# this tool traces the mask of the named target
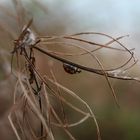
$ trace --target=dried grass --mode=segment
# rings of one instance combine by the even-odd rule
[[[87,102],[86,102],[73,91],[65,87],[58,82],[54,73],[50,67],[52,79],[47,75],[43,75],[37,70],[35,62],[36,62],[36,57],[34,54],[35,50],[48,56],[51,58],[55,59],[62,63],[66,63],[81,70],[93,73],[99,75],[104,76],[112,94],[117,106],[119,106],[119,102],[117,99],[116,94],[114,90],[110,81],[110,78],[124,80],[131,80],[135,81],[140,82],[140,80],[137,78],[122,75],[122,73],[127,71],[136,64],[137,61],[134,56],[133,49],[128,49],[119,41],[127,36],[122,36],[115,38],[103,33],[91,32],[85,32],[77,33],[72,35],[58,36],[41,36],[37,35],[33,44],[32,41],[34,41],[30,37],[31,32],[29,32],[29,36],[27,32],[31,25],[33,21],[31,19],[26,26],[21,32],[18,38],[14,43],[14,48],[12,52],[13,57],[16,53],[16,66],[12,68],[12,72],[17,79],[17,82],[15,86],[15,90],[13,94],[14,98],[13,105],[11,109],[10,113],[8,117],[12,128],[18,140],[28,139],[41,140],[50,139],[48,140],[53,140],[57,139],[54,132],[54,127],[61,128],[67,135],[71,140],[76,140],[76,139],[71,132],[70,128],[80,125],[88,119],[92,119],[96,127],[97,135],[97,139],[101,140],[101,134],[97,119],[94,113],[93,109],[91,109]],[[124,63],[116,67],[109,69],[105,69],[99,58],[94,54],[102,49],[108,49],[126,53],[130,56]],[[64,58],[64,56],[81,56],[84,55],[88,55],[91,57],[91,61],[95,60],[100,68],[100,69],[93,68],[82,65],[69,60]],[[17,15],[16,16],[11,13],[6,9],[3,8],[3,10],[8,16],[12,15],[13,19],[17,21],[19,25],[25,21],[22,17],[26,18],[26,12],[20,0],[13,0],[13,1]],[[80,50],[76,53],[67,53],[52,51],[43,48],[47,46],[48,44],[52,44],[65,46],[72,46]],[[83,116],[75,122],[69,122],[67,119],[67,115],[65,111],[65,106],[69,107],[75,112]],[[90,35],[99,35],[107,38],[110,40],[104,44],[98,43],[91,41],[82,38],[82,36],[87,36]],[[78,102],[85,106],[85,109],[77,107],[70,102],[64,98],[64,93],[69,96],[73,98]],[[55,102],[57,99],[59,101],[58,105],[60,108],[60,112],[57,112],[53,104],[52,100]],[[117,43],[121,48],[115,48],[111,46],[113,43]],[[10,30],[8,32],[13,39],[16,35]],[[1,28],[2,28],[7,32],[7,29],[3,23],[0,23]],[[88,47],[89,44],[93,48],[91,51]],[[86,48],[78,44],[88,45]],[[46,10],[41,3],[40,7]],[[54,89],[49,85],[53,85],[55,87]],[[24,62],[24,66],[20,64]],[[37,0],[34,2],[39,3]],[[61,113],[62,117],[59,117]]]

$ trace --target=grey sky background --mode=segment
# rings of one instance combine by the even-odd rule
[[[117,36],[125,35],[129,34],[130,38],[124,39],[126,44],[128,48],[136,48],[136,52],[139,57],[140,57],[140,46],[139,48],[140,40],[139,42],[140,34],[140,0],[41,0],[46,6],[49,10],[49,16],[46,15],[45,24],[48,22],[50,23],[53,22],[65,21],[69,25],[66,29],[66,33],[70,33],[87,31],[91,31],[102,32],[110,35]],[[38,16],[36,16],[41,25],[42,23],[43,25],[43,19],[37,15]],[[39,3],[39,0],[23,0],[21,1],[29,3],[33,1],[38,1]],[[0,0],[0,2],[7,4],[7,1],[9,4],[9,0]]]
[[[55,14],[60,20],[64,20],[70,23],[70,27],[66,29],[68,33],[74,30],[75,32],[88,31],[94,31],[101,32],[115,36],[117,36],[129,34],[131,36],[128,38],[124,39],[125,45],[129,48],[136,48],[136,52],[139,58],[140,58],[140,46],[139,48],[140,40],[140,1],[138,0],[66,0],[44,0],[52,11],[53,14],[53,8],[57,8],[58,10]],[[68,18],[66,19],[63,18],[66,14]]]

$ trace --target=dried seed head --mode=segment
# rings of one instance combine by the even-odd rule
[[[31,30],[32,29],[27,28],[27,31],[26,29],[25,34],[21,40],[20,41],[22,45],[23,43],[25,47],[35,44],[36,40],[36,36],[35,35]],[[24,31],[25,27],[24,26],[22,31]]]

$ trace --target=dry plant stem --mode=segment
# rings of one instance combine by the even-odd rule
[[[80,114],[84,115],[84,117],[80,119],[80,120],[74,123],[69,124],[71,123],[67,124],[67,126],[65,125],[63,125],[63,127],[73,127],[78,125],[82,123],[90,117],[92,116],[88,113],[87,113],[76,107],[67,101],[61,96],[60,100],[62,101],[70,107],[79,113],[82,113]],[[46,115],[47,113],[46,117],[47,116],[50,114],[50,106],[48,102],[47,112]],[[48,122],[51,123],[53,125],[57,126],[58,127],[62,127],[62,125],[59,124],[54,122]],[[44,92],[47,94],[44,95],[47,103],[48,101],[49,102],[47,95],[49,93]],[[50,120],[50,117],[47,117],[48,119],[46,120]],[[45,86],[44,87],[45,89]],[[55,94],[56,96],[56,93]]]
[[[84,103],[90,112],[91,115],[95,122],[97,130],[98,138],[98,140],[102,139],[101,138],[99,129],[98,124],[94,115],[92,111],[89,106],[88,106],[86,102],[85,102],[81,99],[79,99],[81,98],[76,95],[75,94],[76,93],[71,92],[73,93],[73,97],[77,96],[75,97],[77,97],[77,99],[81,100],[82,103]],[[43,78],[42,80],[42,76],[36,71],[34,66],[31,64],[31,65],[37,73],[37,74],[41,80],[45,83],[46,86],[47,84],[44,80]],[[25,55],[26,60],[30,63],[30,62],[26,56]],[[68,89],[69,92],[68,88],[66,91],[66,89],[64,86],[63,91],[65,88],[66,92]],[[63,126],[63,125],[62,124],[62,126]],[[65,129],[65,131],[66,131],[66,130]]]
[[[124,72],[130,69],[135,65],[137,64],[138,60],[135,61],[135,62],[128,67],[123,70]]]
[[[42,92],[44,96],[44,97],[46,100],[46,105],[47,103],[46,109],[47,111],[46,112],[47,120],[46,120],[48,124],[49,131],[53,131],[51,129],[50,121],[51,122],[50,116],[51,112],[50,113],[51,104],[49,100],[48,93],[46,90],[45,84],[43,83],[42,87],[43,85],[43,92]]]
[[[55,42],[53,43],[68,45],[68,44],[81,49],[84,53],[77,55],[89,54],[92,58],[96,60],[101,69],[97,69],[91,68],[78,64],[72,62],[68,60],[58,56],[53,52],[53,53],[47,50],[39,49],[41,48],[36,47],[41,40],[37,40],[35,44],[28,44],[25,39],[28,28],[32,22],[32,18],[22,32],[17,40],[15,40],[15,47],[12,53],[17,55],[17,64],[20,72],[21,71],[20,62],[19,52],[23,57],[28,65],[26,66],[25,76],[27,73],[31,74],[23,79],[19,73],[17,74],[19,85],[22,91],[24,96],[20,99],[26,103],[24,105],[25,109],[20,111],[23,111],[25,124],[24,128],[21,128],[22,123],[20,122],[20,118],[18,118],[18,114],[15,112],[17,119],[18,124],[22,132],[23,133],[27,133],[23,131],[30,128],[29,136],[32,136],[35,140],[37,138],[30,123],[27,118],[31,110],[37,118],[41,121],[41,137],[38,139],[44,139],[47,135],[47,139],[54,140],[54,136],[53,134],[51,124],[62,128],[66,133],[72,140],[77,140],[73,136],[68,130],[69,126],[70,127],[76,126],[82,123],[89,118],[92,118],[96,126],[98,140],[101,140],[100,130],[95,116],[88,104],[77,95],[75,93],[58,83],[53,72],[51,71],[52,76],[53,80],[43,75],[43,76],[36,70],[35,63],[35,58],[33,54],[34,49],[35,49],[63,63],[66,63],[76,67],[82,70],[88,71],[94,73],[105,76],[107,82],[111,90],[115,100],[118,105],[118,102],[113,88],[108,78],[114,78],[124,80],[133,80],[140,81],[136,78],[127,77],[123,76],[119,76],[112,71],[123,68],[130,62],[133,57],[134,63],[136,62],[134,58],[133,53],[124,46],[118,41],[121,37],[115,39],[105,34],[100,33],[88,32],[67,36],[62,36],[54,38],[55,39],[68,40],[78,42],[85,44],[95,45],[99,47],[91,51],[82,47],[77,45],[77,43],[74,44],[62,42]],[[91,53],[103,48],[114,49],[120,51],[128,52],[130,54],[130,58],[124,63],[119,67],[109,70],[105,70],[102,64],[98,58]],[[63,103],[65,103],[76,111],[83,114],[85,116],[76,122],[68,124],[66,120],[65,112],[63,107]],[[97,43],[78,38],[76,37],[81,35],[85,35],[87,34],[97,34],[108,37],[111,40],[104,45]],[[55,110],[51,104],[49,98],[46,88],[47,88],[54,93],[55,97],[59,99],[61,106],[61,111],[63,115],[64,122],[60,119]],[[76,107],[72,105],[63,98],[60,94],[60,90],[62,90],[71,96],[79,101],[88,109],[88,113],[87,113]],[[47,110],[44,114],[42,107],[41,97],[44,96],[46,100],[46,102],[47,106]],[[115,42],[117,43],[124,49],[118,49],[108,46]],[[51,83],[56,86],[56,92],[49,86],[47,80]],[[11,124],[15,133],[18,138],[18,133],[11,120]],[[50,117],[54,117],[57,123],[52,122]],[[35,99],[35,95],[38,95],[39,102]],[[124,70],[128,70],[132,65]],[[30,110],[26,109],[28,105]],[[43,84],[43,88],[41,87],[41,83]],[[15,103],[16,101],[16,95],[15,97]],[[49,41],[45,44],[50,43]],[[18,2],[18,0],[13,1]],[[41,96],[40,97],[40,92],[41,91]],[[30,55],[27,53],[30,52]],[[23,42],[23,47],[22,45]],[[44,134],[45,131],[45,136]]]
[[[91,56],[93,56],[93,59],[94,57],[100,66],[102,71],[102,75],[104,75],[106,79],[110,89],[111,89],[112,94],[118,107],[119,107],[119,104],[114,90],[108,78],[108,72],[107,74],[103,67],[101,63],[100,62],[97,57],[89,52],[87,53],[90,53]],[[85,49],[83,49],[86,51],[89,51]],[[35,48],[35,47],[34,46],[34,48]],[[69,63],[68,62],[68,64],[69,64]]]
[[[24,37],[26,33],[26,31],[31,24],[32,23],[32,19],[31,19],[28,24],[20,35],[18,39],[17,41],[16,39],[15,46],[15,47],[12,53],[14,54],[14,53],[18,54],[18,49],[21,49],[20,55],[21,54],[22,56],[23,52],[25,56],[29,59],[31,59],[31,64],[32,62],[32,49],[30,49],[30,55],[29,57],[24,47],[23,49],[22,46],[19,45],[20,39],[21,41]],[[33,69],[29,69],[30,72],[33,72],[31,76],[34,76],[30,78],[34,78],[32,79],[34,80],[37,87],[37,91],[39,94],[39,91],[38,91],[40,88],[37,81],[36,76],[35,76],[33,71],[31,70]],[[41,101],[40,95],[39,97],[38,95],[39,99],[40,110],[42,110]],[[43,133],[43,126],[41,122],[41,137]]]
[[[67,101],[66,102],[66,98],[65,100],[61,95],[60,100],[61,100],[70,107],[76,111],[84,115],[86,117],[83,118],[79,121],[75,123],[69,124],[68,123],[68,127],[76,126],[78,124],[82,123],[82,120],[86,120],[86,118],[91,117],[93,117],[89,115],[91,114],[85,112],[78,108],[73,105]],[[45,94],[46,99],[47,102],[49,102],[48,99],[48,97],[46,97],[47,94]],[[51,90],[54,94],[55,96],[56,94],[56,92]],[[61,126],[58,124],[54,123],[52,124],[56,124],[57,126]],[[47,114],[49,114],[48,112]],[[65,125],[64,127],[66,127]],[[45,77],[45,76],[44,75],[44,77]],[[49,89],[50,89],[50,88],[49,87]],[[49,106],[49,105],[48,104],[48,106]]]
[[[115,100],[117,106],[119,107],[119,104],[114,90],[112,86],[106,73],[103,67],[103,66],[99,60],[96,56],[96,55],[91,53],[89,50],[82,48],[83,50],[90,54],[93,59],[95,59],[101,68],[101,69],[103,72],[106,80],[108,84],[110,89],[111,89],[112,94]]]
[[[56,38],[51,40],[51,41],[46,38],[48,37],[40,37],[38,38],[42,41],[40,43],[44,45],[45,44],[63,44],[67,46],[74,46],[72,47],[77,46],[77,44],[68,42],[65,42],[66,40],[65,41],[63,37],[62,40],[63,41],[55,41],[53,40],[58,39]],[[90,51],[93,52],[94,52],[103,48],[110,49],[118,51],[125,51],[127,50],[112,47],[111,46],[107,46],[112,44],[116,41],[115,40],[119,40],[123,38],[125,36],[120,36],[122,37],[119,37],[114,40],[112,38],[112,40],[108,42],[103,46],[96,45],[100,48],[97,48]],[[76,55],[84,55],[89,53],[85,52],[83,53],[81,53],[77,54],[79,53],[73,54],[75,53],[69,54],[67,54],[67,53],[63,55],[73,55],[71,56]],[[132,48],[131,50],[133,50]]]
[[[132,58],[134,59],[134,63],[135,63],[135,59],[133,55],[133,52],[130,51],[133,49],[129,50],[122,44],[118,41],[120,39],[126,36],[122,36],[117,38],[116,39],[108,35],[102,33],[90,32],[87,32],[83,33],[78,33],[70,36],[70,37],[73,36],[84,35],[88,34],[92,35],[93,34],[97,34],[103,36],[104,36],[111,39],[111,41],[109,41],[109,42],[105,44],[107,49],[108,45],[114,42],[116,42],[123,48],[122,52],[123,51],[130,53],[131,56],[130,57],[127,61],[120,66],[119,66],[116,68],[108,69],[104,69],[104,71],[113,71],[114,74],[115,72],[115,71],[120,69],[127,65],[132,59]],[[73,40],[81,41],[85,43],[88,43],[93,45],[98,43],[96,43],[87,41],[88,40],[81,40],[76,38],[76,39]],[[86,54],[88,54],[94,51],[97,51],[98,49],[105,48],[101,45],[100,47],[92,51],[87,51],[84,53],[82,54],[81,52],[81,55]],[[79,48],[84,49],[80,47],[82,46],[78,46],[76,43],[76,45],[74,44],[62,42],[58,42],[62,44],[64,43],[65,44],[74,46]],[[62,39],[66,36],[62,37],[64,36],[60,37],[51,37],[53,38],[49,37],[51,38],[48,37],[46,41],[53,39],[61,38]],[[64,55],[64,56],[68,54],[65,54],[53,52],[53,54]],[[57,45],[57,42],[51,42],[52,44],[56,43]],[[116,49],[118,48],[114,48],[112,49]],[[130,68],[128,67],[129,68],[124,68],[126,69]],[[45,43],[48,44],[48,42]],[[120,49],[119,49],[120,51],[122,50]],[[78,53],[77,55],[79,55]]]
[[[97,55],[93,55],[89,50],[82,48],[82,49],[91,55],[93,59],[95,59],[101,68],[101,69],[103,72],[103,74],[105,77],[110,89],[111,89],[112,94],[115,100],[117,106],[119,107],[119,104],[114,90],[111,84],[105,71],[103,67],[103,66],[99,60],[96,56]],[[80,48],[81,48],[81,47],[80,46]]]
[[[128,49],[122,44],[117,40],[108,35],[100,33],[96,33],[96,34],[100,34],[108,37],[112,39],[116,42],[122,47],[129,53],[130,53],[130,54],[134,60],[134,63],[136,61],[133,55],[133,52],[132,52]],[[68,37],[63,37],[65,38],[75,40],[80,41],[84,43],[93,44],[94,45],[95,44],[99,45],[97,43],[91,42],[83,39],[77,38],[75,38],[67,36]],[[86,33],[81,33],[82,35],[87,34],[92,34],[92,32],[86,32],[88,33],[84,32]],[[131,58],[131,57],[130,56],[130,58]],[[128,62],[129,62],[129,61],[128,60]]]
[[[21,139],[14,124],[11,116],[12,114],[12,112],[10,112],[8,116],[9,121],[14,132],[18,140],[22,140]]]
[[[94,52],[104,47],[99,47],[99,48],[89,51],[90,50],[86,49],[86,52],[82,53],[84,52],[80,53],[75,53],[77,54],[70,53],[72,54],[68,53],[55,52],[53,51],[47,50],[48,52],[53,54],[57,55],[61,56],[59,55],[64,56],[78,56],[88,54],[92,54],[92,52]],[[125,61],[127,62],[125,62],[121,65],[115,68],[109,69],[104,69],[104,71],[115,71],[121,68],[122,68],[128,64],[132,59],[133,57],[134,59],[133,54],[132,52],[132,54],[128,60]],[[74,47],[79,48],[85,51],[85,49],[80,46],[79,46],[76,44],[61,42],[48,42],[50,43],[46,42],[45,44],[51,44],[49,43],[54,44],[64,44],[68,46],[70,45]],[[110,40],[112,41],[109,41],[109,42],[105,44],[105,45],[109,46],[108,45],[114,42],[114,40]],[[118,49],[119,52],[120,51],[125,51],[126,53],[126,50],[124,50]],[[117,49],[118,48],[113,48],[109,47],[110,49],[114,49],[117,50]],[[121,37],[120,37],[116,39],[115,40],[117,40],[123,37],[125,36],[123,36]]]
[[[59,123],[62,128],[63,128],[66,133],[70,138],[70,139],[75,140],[76,140],[68,130],[64,127],[63,123],[60,118],[59,118],[57,114],[49,102],[49,100],[47,94],[45,94],[45,97],[47,101],[49,104],[48,103],[50,112],[47,113],[50,113],[51,112],[55,118]],[[45,83],[44,86],[43,85],[45,93],[47,93],[45,87]]]
[[[82,123],[90,117],[89,113],[86,113],[86,116],[81,119],[77,122],[72,124],[68,124],[67,121],[68,120],[65,120],[65,124],[61,124],[63,125],[63,127],[67,128],[71,127],[76,126]],[[62,98],[60,94],[59,96],[59,100],[61,101],[62,110],[63,109],[62,112],[65,113],[63,107],[63,104],[61,98]],[[51,71],[53,79],[54,79],[54,82],[57,82],[55,77],[53,71]],[[62,127],[60,124],[52,123],[57,126]],[[57,88],[57,92],[59,90],[60,93],[60,90],[58,86],[56,84]],[[66,119],[65,116],[64,117],[63,115],[64,119]],[[79,110],[77,110],[79,113],[80,108]],[[64,113],[64,115],[65,115],[65,114]]]
[[[48,135],[48,137],[51,139],[49,140],[54,140],[54,138],[52,134],[51,132],[50,134],[49,129],[46,123],[44,118],[40,112],[37,108],[36,106],[32,101],[28,95],[28,92],[24,86],[24,85],[21,80],[20,75],[18,75],[19,80],[18,78],[22,91],[24,92],[24,94],[26,97],[28,101],[36,113],[39,118],[42,122],[42,124],[43,124],[46,131],[47,132],[49,132]]]
[[[71,124],[71,126],[75,126],[83,122],[84,121],[90,116],[88,115],[82,119],[78,122],[73,124]],[[72,137],[72,139],[73,139],[72,135],[65,129],[66,125],[64,125],[62,124],[58,126],[61,126],[61,127],[63,126],[68,135],[71,137]],[[47,97],[47,101],[48,101],[48,97]],[[45,95],[47,95],[46,93]],[[50,113],[47,113],[50,114]],[[69,127],[67,126],[67,127]],[[46,97],[46,96],[45,97]],[[50,106],[50,105],[49,106]],[[49,107],[50,108],[50,107]],[[50,110],[50,109],[49,109]],[[58,119],[58,118],[57,118]],[[61,123],[62,123],[62,122]]]
[[[34,78],[36,79],[34,79],[37,90],[37,94],[39,105],[39,109],[41,112],[41,114],[43,114],[42,109],[42,102],[40,93],[42,84],[41,83],[40,87],[39,87],[38,81],[35,74],[34,73]],[[32,94],[32,98],[33,98],[35,103],[36,103],[35,100],[34,95],[33,97],[34,94],[32,90],[35,90],[31,87],[32,86],[28,84],[28,87],[30,87],[29,90],[30,88],[30,93],[32,93],[31,96]],[[40,135],[42,138],[43,134],[43,125],[41,121],[41,126]],[[32,88],[32,89],[31,90],[31,88]],[[36,105],[37,107],[37,104]]]
[[[76,37],[66,36],[66,37],[64,36],[64,38],[66,38],[66,39],[77,40],[77,41],[80,41],[84,43],[88,43],[88,44],[97,45],[97,46],[104,46],[105,47],[105,45],[99,44],[98,43],[92,42],[91,41],[87,41],[88,40],[80,39],[80,38],[75,38]],[[125,46],[120,43],[118,40],[115,40],[114,38],[111,37],[112,39],[114,39],[114,41],[115,41],[120,44],[124,49],[130,53],[130,55],[132,55],[133,56],[133,52],[130,51],[130,50],[125,47]],[[108,36],[108,35],[107,35]],[[110,37],[110,36],[109,36]],[[134,60],[135,60],[135,59]]]
[[[41,42],[40,43],[44,45],[47,44],[62,44],[63,46],[63,44],[67,46],[71,46],[80,48],[84,48],[79,45],[74,43],[65,42],[61,41],[54,41],[54,40],[51,42],[47,40],[43,41],[40,37]],[[113,50],[126,52],[126,50],[112,47],[111,46],[107,46],[113,44],[113,43],[116,41],[112,40],[110,41],[105,44],[106,46],[106,47],[99,46],[98,48],[91,50],[90,51],[90,52],[94,52],[103,48],[108,49],[112,49]],[[88,54],[88,52],[74,53],[67,53],[56,52],[52,51],[52,53],[56,53],[57,54],[58,53],[59,55],[68,56],[73,56],[84,55]],[[123,36],[116,38],[116,40],[120,40],[122,37]]]
[[[65,128],[67,128],[68,126],[68,128],[77,126],[81,124],[87,120],[90,116],[89,114],[85,116],[78,121],[77,122],[65,125],[62,126]],[[58,127],[63,127],[58,123],[56,123],[52,122],[51,124]]]
[[[89,118],[90,117],[92,116],[88,113],[87,113],[73,105],[69,102],[67,101],[61,96],[60,100],[61,100],[70,107],[79,113],[85,116],[78,121],[74,123],[69,124],[71,123],[67,124],[67,127],[72,127],[77,125],[78,124],[82,123],[83,121],[81,120],[85,120]],[[60,126],[60,125],[52,122],[52,124],[57,125],[55,126]],[[66,125],[63,126],[66,127]]]
[[[72,134],[63,126],[63,122],[61,120],[58,116],[54,109],[52,108],[54,107],[51,107],[51,111],[56,120],[57,120],[64,130],[71,140],[76,140]]]
[[[85,105],[88,110],[89,110],[90,114],[92,117],[95,123],[97,131],[98,139],[99,140],[101,140],[100,130],[95,116],[93,112],[87,103],[83,100],[77,95],[73,92],[60,84],[58,82],[54,82],[54,81],[46,77],[43,78],[45,78],[50,81],[50,82],[54,84],[65,91],[66,91],[66,93],[70,94],[70,95],[78,100]]]
[[[105,44],[106,45],[95,43],[96,42],[92,42],[85,40],[79,40],[79,38],[76,38],[74,39],[70,37],[74,35],[64,36],[39,36],[38,39],[41,40],[41,43],[51,44],[56,43],[60,43],[56,41],[53,40],[60,39],[64,41],[65,41],[69,39],[77,41],[83,42],[87,44],[96,45],[94,46],[99,46],[99,48],[97,48],[97,50],[103,48],[109,49],[113,49],[117,51],[126,51],[130,52],[131,55],[131,51],[135,49],[134,48],[130,49],[130,50],[125,47],[124,45],[119,42],[119,40],[129,35],[123,36],[119,36],[121,37],[114,38],[108,35],[101,34],[102,36],[106,36],[110,39],[112,40],[108,42]],[[110,46],[107,46],[113,44],[115,42],[120,45],[123,49],[119,48],[115,48]],[[95,49],[90,52],[92,52],[96,51],[96,49]],[[72,43],[68,44],[70,43],[67,44],[69,45]],[[64,43],[66,42],[62,42]]]
[[[30,122],[28,120],[28,116],[25,116],[25,121],[27,125],[28,126],[24,129],[28,129],[28,130],[33,137],[34,140],[38,140],[37,136],[35,134],[33,129],[30,125]],[[26,111],[26,113],[27,113],[27,112]]]
[[[22,102],[24,102],[23,107],[23,116],[22,114],[23,118],[23,127],[24,127],[26,128],[23,128],[24,133],[23,134],[26,138],[27,140],[27,136],[25,131],[29,128],[26,127],[25,126],[27,122],[26,119],[26,117],[28,113],[27,112],[27,108],[28,102],[25,96],[25,101]]]
[[[15,110],[14,114],[15,114],[16,121],[18,125],[18,130],[17,128],[18,132],[20,130],[21,133],[24,134],[25,134],[24,124],[22,122],[19,117],[21,114],[17,111]],[[25,138],[26,137],[27,139],[26,135],[22,135],[21,139]]]
[[[14,98],[14,105],[12,106],[10,113],[9,112],[8,118],[11,125],[11,126],[18,140],[21,140],[20,136],[19,135],[15,125],[14,124],[12,119],[12,114],[15,113],[16,110],[21,106],[20,101],[23,99],[21,98],[16,102],[16,97]],[[17,86],[16,87],[18,86],[19,82],[17,82],[17,84],[16,84]],[[16,88],[15,88],[15,91],[16,91]],[[16,92],[14,94],[16,94]],[[16,95],[14,95],[15,97]],[[21,129],[21,130],[23,130]],[[20,125],[19,125],[20,126]],[[21,127],[20,128],[21,128]]]
[[[91,115],[93,118],[95,122],[97,128],[98,138],[100,140],[100,133],[98,125],[95,117],[89,106],[82,100],[81,99],[82,103],[84,103],[86,105],[91,114]],[[38,75],[42,80],[42,81],[46,83],[44,80],[44,79],[41,78],[41,74],[40,76],[39,73],[37,73]],[[76,99],[80,99],[80,97],[78,97],[75,93],[75,96],[78,98]],[[70,91],[68,89],[66,90],[65,86],[64,88],[66,92],[67,90]],[[31,62],[27,59],[29,62],[29,63]],[[58,86],[57,83],[56,85]],[[73,91],[72,93],[74,94]],[[34,69],[35,71],[35,68]],[[36,70],[36,72],[37,72],[37,71]],[[50,80],[50,79],[49,78],[49,80]],[[52,82],[52,81],[51,80],[51,82]]]
[[[15,98],[16,95],[14,95],[14,106],[13,107],[10,114],[11,114],[10,116],[9,117],[10,123],[12,121],[12,117],[11,117],[12,113],[14,115],[15,113],[16,121],[17,122],[20,129],[22,133],[23,134],[25,134],[21,136],[24,137],[26,137],[27,138],[24,130],[27,130],[25,129],[24,128],[24,126],[25,124],[23,120],[23,123],[18,119],[20,117],[17,117],[21,115],[17,112],[18,108],[21,108],[22,106],[21,102],[22,104],[22,100],[24,102],[25,99],[25,105],[26,103],[26,99],[24,95],[19,95],[21,96],[17,98],[16,96]],[[17,81],[15,89],[16,89],[17,89],[17,86],[19,86],[19,82]],[[25,115],[24,117],[24,110],[23,112],[23,119],[24,119]],[[18,137],[15,131],[14,129],[14,131],[15,133],[17,137]],[[16,94],[16,90],[15,90],[15,94]],[[25,108],[27,107],[23,108],[23,109],[27,109]],[[27,115],[27,112],[26,113]]]
[[[59,88],[59,87],[56,86],[57,90],[56,94],[57,93],[59,94],[55,96],[59,97],[58,98],[58,100],[60,101],[62,116],[63,114],[64,123],[67,127],[67,121],[68,123],[66,116],[63,103],[61,99],[61,92]],[[54,74],[52,70],[49,71],[51,71],[51,75],[52,75],[54,81],[57,82],[57,81]]]
[[[97,46],[103,46],[102,44],[98,44],[99,43],[91,42],[83,39],[80,39],[80,38],[75,38],[76,37],[66,36],[66,37],[63,37],[67,39],[71,39],[71,40],[77,40],[77,41],[80,41],[84,43],[88,43],[88,44],[97,45]],[[120,42],[114,39],[114,41],[115,41],[120,44],[128,53],[130,53],[131,56],[133,56],[133,52],[130,51],[129,49],[126,48],[125,46],[120,43]],[[135,58],[133,57],[134,60],[135,62]],[[105,45],[104,45],[105,46]]]
[[[121,45],[119,46],[121,46],[127,51],[131,54],[133,53],[121,43],[119,41],[112,37],[108,35],[103,33],[93,32],[82,32],[84,33],[73,34],[72,36],[82,35],[89,34],[96,34],[105,36],[112,39],[119,44]],[[80,40],[86,42],[88,43],[88,41],[84,40]],[[74,40],[78,40],[78,38],[74,38]],[[128,34],[127,36],[129,36]],[[89,43],[91,43],[90,41]]]
[[[33,129],[31,128],[30,123],[28,123],[28,119],[27,119],[30,114],[30,111],[34,112],[31,110],[30,104],[28,103],[28,101],[25,95],[25,98],[23,102],[24,104],[23,104],[23,109],[22,109],[22,112],[23,112],[23,122],[25,126],[24,130],[26,130],[29,129],[29,131],[33,132]],[[26,83],[24,83],[26,85],[26,88],[29,88],[28,90],[28,95],[36,106],[36,108],[38,106],[35,97],[33,96],[33,92],[31,91],[31,89],[30,89],[30,85],[28,87],[27,82]],[[36,117],[37,117],[36,113],[34,113]],[[35,134],[34,135],[31,135],[35,137]],[[32,130],[29,129],[30,127]],[[30,133],[33,134],[33,133]],[[26,135],[26,133],[25,134]]]
[[[76,140],[68,130],[64,127],[63,123],[60,118],[59,118],[57,114],[54,110],[49,101],[49,99],[47,95],[47,90],[46,92],[45,84],[43,84],[43,88],[45,92],[44,93],[48,106],[49,111],[47,112],[48,114],[47,116],[50,118],[49,116],[48,116],[51,112],[51,115],[53,112],[53,115],[60,125],[60,127],[62,127],[66,133],[70,138],[70,139],[75,140]],[[49,124],[51,123],[50,121]],[[51,127],[50,126],[50,128],[51,128]],[[49,120],[50,120],[50,119],[49,119]]]
[[[51,54],[46,50],[44,50],[35,46],[32,48],[35,49],[53,58],[62,62],[63,63],[67,63],[74,66],[86,71],[94,73],[100,75],[104,75],[104,72],[101,70],[92,68],[86,67],[82,65],[77,64],[68,60],[62,58],[58,56]],[[114,74],[107,72],[107,75],[108,77],[122,80],[133,80],[139,82],[140,82],[140,79],[136,78],[134,78],[126,76],[115,76]]]
[[[64,98],[61,96],[60,100],[62,100],[65,104],[73,109],[79,113],[85,116],[88,116],[90,114],[78,108],[72,104]]]
[[[83,122],[90,117],[92,116],[90,114],[85,112],[78,108],[73,105],[61,96],[60,99],[60,100],[73,109],[79,113],[80,113],[85,116],[86,117],[84,117],[78,121],[74,123],[70,124],[67,124],[67,127],[72,127],[77,125]],[[47,94],[44,95],[46,99],[47,102],[49,102],[48,99],[49,98],[45,96],[49,93],[44,92]],[[52,122],[50,123],[56,125],[54,126],[59,126],[60,128],[60,124],[57,124]],[[53,92],[56,97],[56,93],[54,90]],[[47,110],[50,110],[50,107],[48,107]],[[50,114],[48,111],[46,114]],[[65,127],[66,127],[66,125],[62,126]]]

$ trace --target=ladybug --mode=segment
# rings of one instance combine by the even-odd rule
[[[63,67],[66,72],[70,74],[76,74],[81,72],[81,70],[79,68],[69,64],[65,63],[63,63]]]

